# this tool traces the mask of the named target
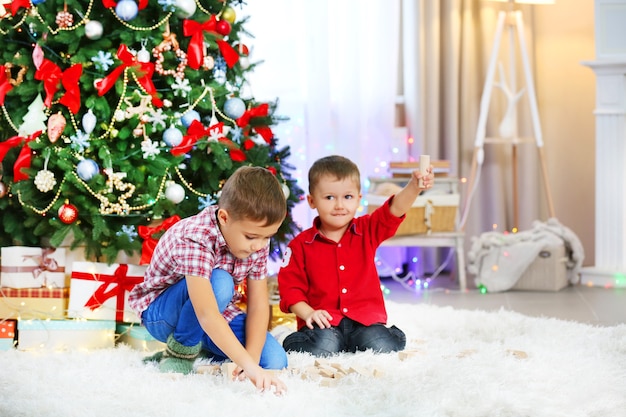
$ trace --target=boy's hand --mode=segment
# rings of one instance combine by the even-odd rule
[[[274,372],[270,370],[266,370],[260,367],[256,367],[256,369],[248,372],[243,371],[239,366],[233,372],[233,379],[245,379],[247,376],[260,392],[271,391],[273,386],[275,395],[281,395],[287,391],[287,387],[279,378],[275,376]]]
[[[424,175],[418,170],[413,171],[413,177],[417,184],[421,184],[419,180],[423,180],[423,187],[417,185],[421,189],[427,189],[432,188],[434,181],[433,167],[432,165],[428,168],[426,176]]]
[[[306,324],[308,328],[312,329],[314,328],[313,323],[317,324],[321,329],[327,328],[331,328],[330,320],[332,320],[332,316],[325,310],[314,310],[308,317],[304,318]]]

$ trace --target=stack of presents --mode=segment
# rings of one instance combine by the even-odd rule
[[[49,349],[53,350],[107,348],[123,342],[138,350],[151,351],[164,348],[164,344],[152,338],[141,324],[140,319],[128,305],[128,294],[135,284],[142,282],[146,268],[143,255],[138,265],[86,261],[81,250],[13,246],[1,248],[0,299],[0,350],[16,349],[23,350]]]

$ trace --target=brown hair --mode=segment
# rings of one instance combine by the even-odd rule
[[[360,173],[356,164],[347,158],[337,155],[332,155],[318,159],[311,167],[308,174],[309,186],[309,192],[311,195],[322,177],[327,176],[331,176],[338,180],[349,178],[355,181],[360,192]]]
[[[265,226],[281,222],[285,219],[287,212],[287,205],[285,196],[279,181],[269,170],[256,166],[244,166],[237,169],[224,184],[219,199],[219,206],[230,214],[234,220],[266,221]]]

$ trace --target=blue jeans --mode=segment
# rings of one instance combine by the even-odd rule
[[[403,331],[395,326],[387,327],[381,324],[366,326],[348,318],[343,318],[337,326],[323,329],[314,324],[314,328],[310,329],[305,326],[298,331],[287,336],[283,342],[283,346],[287,351],[308,352],[315,356],[329,356],[342,352],[350,352],[363,351],[370,349],[379,353],[385,353],[402,350],[406,344],[406,337]]]
[[[227,356],[221,351],[204,331],[200,325],[189,297],[186,280],[183,279],[167,289],[156,298],[142,314],[142,323],[153,337],[162,342],[166,342],[169,335],[173,334],[175,340],[185,346],[193,346],[202,341],[202,348],[209,356],[218,361],[226,360]],[[233,277],[222,269],[214,269],[210,280],[220,313],[224,311],[233,297],[235,289]],[[266,369],[282,369],[287,367],[287,356],[285,351],[275,338],[268,332],[261,355],[259,365]],[[235,317],[229,324],[231,329],[239,341],[245,346],[245,324],[247,315],[243,313]]]

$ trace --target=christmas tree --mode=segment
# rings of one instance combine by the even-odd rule
[[[160,224],[192,215],[219,200],[220,186],[242,164],[268,167],[282,183],[288,202],[289,214],[271,244],[275,257],[298,229],[291,216],[291,210],[304,194],[290,174],[289,147],[280,147],[271,127],[283,120],[276,112],[277,102],[262,103],[246,95],[246,75],[256,67],[241,37],[251,38],[244,28],[247,19],[237,18],[245,3],[240,0],[31,0],[0,0],[0,209],[1,214],[0,245],[40,246],[43,240],[55,247],[70,239],[72,247],[85,246],[90,257],[111,262],[121,250],[131,255],[141,252],[142,240],[138,230],[158,230]]]

